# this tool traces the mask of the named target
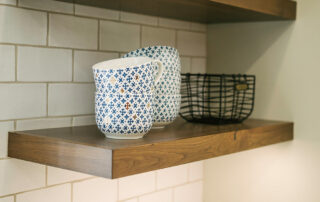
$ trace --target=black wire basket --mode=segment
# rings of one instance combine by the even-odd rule
[[[186,74],[181,74],[181,103],[180,116],[186,120],[192,122],[196,122],[214,124],[219,124],[240,123],[249,117],[253,111],[255,92],[255,75],[244,75],[236,74],[232,75],[220,74],[192,74],[188,73]]]

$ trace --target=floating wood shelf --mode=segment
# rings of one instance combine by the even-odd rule
[[[241,124],[235,124],[219,126],[189,123],[179,118],[175,122],[164,129],[157,129],[151,130],[145,138],[136,140],[120,140],[108,139],[94,126],[73,127],[14,132],[9,132],[8,156],[20,159],[72,170],[108,178],[117,178],[158,169],[169,167],[228,154],[272,144],[294,139],[293,138],[293,123],[285,122],[258,120],[248,120]]]
[[[296,16],[296,2],[289,0],[59,0],[57,1],[73,2],[79,4],[111,9],[131,12],[163,17],[199,22],[206,23],[239,22],[248,21],[259,21],[282,20],[294,20]]]

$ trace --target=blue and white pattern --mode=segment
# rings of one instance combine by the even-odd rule
[[[178,116],[180,108],[181,96],[182,95],[156,95],[154,98],[154,115],[153,119],[154,123],[154,127],[160,127],[169,124],[174,121],[177,116]]]
[[[176,48],[165,46],[152,46],[139,49],[126,54],[124,57],[130,57],[145,56],[151,58],[160,60],[162,62],[164,69],[163,74],[158,84],[155,84],[154,91],[155,98],[153,108],[154,108],[154,112],[153,127],[162,127],[170,123],[179,115],[181,96],[180,96],[181,74],[181,66],[179,54]],[[158,74],[157,66],[154,70],[154,74]]]
[[[152,103],[153,103],[153,94],[118,94],[100,93],[96,93],[95,101],[96,105],[95,106],[96,122],[99,128],[106,136],[106,137],[122,139],[134,139],[143,137],[152,127],[153,111]]]
[[[139,66],[123,68],[124,69],[93,69],[94,77],[96,88],[96,92],[103,93],[107,92],[113,94],[123,94],[127,93],[132,94],[149,94],[153,91],[154,81],[154,72],[158,67],[153,63],[148,63]]]
[[[180,94],[181,77],[180,72],[181,74],[181,66],[179,54],[176,48],[166,46],[150,46],[152,47],[147,47],[136,50],[126,54],[122,57],[133,57],[142,56],[160,60],[162,63],[164,68],[163,75],[160,80],[158,84],[155,85],[155,94]],[[154,68],[154,74],[157,74],[158,70]]]

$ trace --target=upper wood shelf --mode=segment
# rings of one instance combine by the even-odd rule
[[[293,139],[293,123],[261,120],[248,120],[241,124],[235,124],[220,126],[190,123],[178,118],[174,123],[163,129],[155,129],[150,131],[145,138],[137,140],[120,140],[108,139],[94,126],[73,127],[14,132],[9,132],[8,156],[11,157],[57,167],[109,178],[117,178],[158,169],[169,167],[223,155],[268,145]]]
[[[59,0],[57,1],[73,2],[79,4],[124,11],[144,14],[148,15],[164,17],[197,22],[208,23],[238,22],[253,21],[287,20],[294,20],[296,16],[296,2],[289,0]]]

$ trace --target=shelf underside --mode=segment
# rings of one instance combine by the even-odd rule
[[[87,126],[15,132],[9,133],[8,157],[11,157],[57,167],[81,172],[107,178],[117,178],[187,163],[219,156],[268,145],[293,139],[293,123],[287,122],[256,120],[252,119],[246,121],[241,124],[235,124],[220,126],[190,123],[178,118],[174,123],[163,129],[154,129],[149,132],[145,138],[136,140],[120,140],[108,139],[98,130],[96,126]]]
[[[116,10],[131,12],[150,15],[197,22],[206,23],[240,22],[247,21],[259,21],[282,20],[294,20],[296,16],[296,2],[289,0],[57,0],[59,1],[72,2],[79,4],[111,9]]]

